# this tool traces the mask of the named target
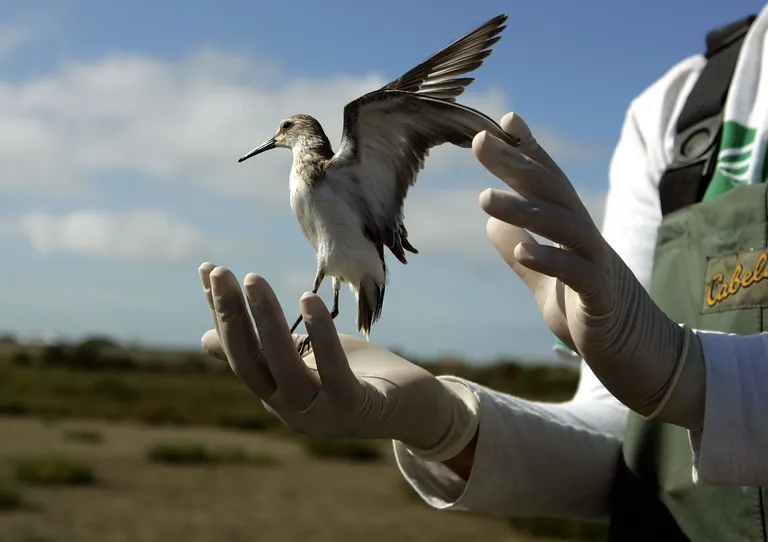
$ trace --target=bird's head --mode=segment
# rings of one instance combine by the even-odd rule
[[[311,116],[304,114],[297,114],[282,120],[274,136],[269,139],[240,158],[238,163],[269,150],[280,147],[294,150],[300,148],[310,150],[330,150],[330,143],[319,122]]]

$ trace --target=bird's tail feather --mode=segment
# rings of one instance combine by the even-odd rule
[[[419,254],[419,251],[414,247],[410,243],[407,238],[402,238],[401,240],[403,248],[408,251],[414,254]]]
[[[358,331],[363,332],[368,340],[370,340],[370,333],[372,326],[380,317],[382,309],[385,292],[385,284],[377,282],[373,278],[367,277],[362,280],[358,289],[357,294],[358,307],[356,324]]]
[[[414,254],[418,254],[419,252],[408,240],[408,233],[405,225],[401,223],[399,228],[400,238],[401,243],[403,248],[408,251]]]

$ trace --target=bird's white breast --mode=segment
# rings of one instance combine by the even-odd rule
[[[373,243],[365,237],[359,213],[352,203],[353,199],[349,191],[356,188],[350,180],[326,178],[313,185],[306,183],[292,173],[290,181],[290,199],[292,211],[306,236],[317,252],[318,264],[324,267],[327,275],[337,277],[349,282],[351,286],[357,286],[364,276],[369,276],[380,281],[384,280],[383,266]]]
[[[318,240],[317,221],[312,202],[312,191],[309,184],[305,182],[292,172],[290,179],[290,203],[293,214],[298,222],[307,238],[316,250],[318,249]]]

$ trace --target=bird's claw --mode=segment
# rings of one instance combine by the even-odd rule
[[[309,336],[306,336],[297,343],[297,350],[300,357],[303,357],[311,352],[312,348],[310,338]]]

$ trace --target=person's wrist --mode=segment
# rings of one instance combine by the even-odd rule
[[[442,462],[458,456],[473,440],[476,436],[479,423],[479,402],[471,388],[457,378],[449,376],[439,376],[438,380],[444,388],[445,393],[440,400],[438,421],[429,428],[430,437],[418,443],[402,441],[408,451],[426,461],[435,462]]]
[[[466,482],[468,481],[473,469],[474,464],[474,460],[479,434],[479,426],[474,435],[467,445],[456,455],[443,461],[442,464]]]
[[[700,339],[695,332],[686,326],[678,326],[679,331],[683,336],[678,349],[673,371],[664,390],[664,395],[656,406],[654,412],[647,418],[655,418],[661,421],[683,427],[690,430],[699,430],[703,425],[706,389],[706,370],[703,349]]]

